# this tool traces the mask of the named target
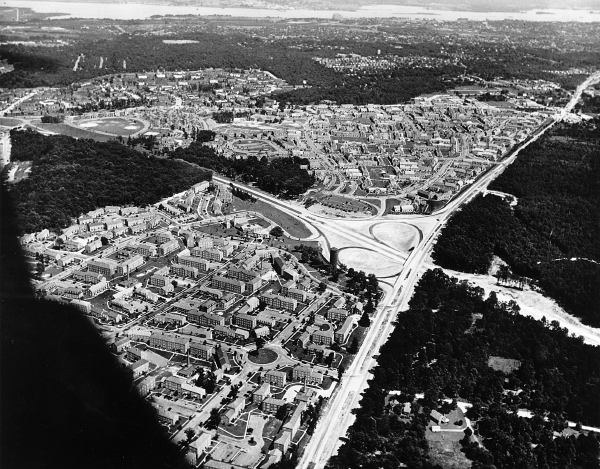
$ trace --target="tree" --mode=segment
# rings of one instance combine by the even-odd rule
[[[265,339],[264,339],[261,337],[257,337],[255,340],[256,349],[255,351],[255,355],[257,355],[259,354],[259,350],[263,347],[265,343]]]
[[[284,234],[283,229],[279,226],[275,226],[272,230],[271,228],[270,235],[273,237],[279,238],[283,236]]]
[[[279,408],[276,413],[275,416],[278,420],[284,420],[287,414],[288,405],[286,404],[285,404],[280,407]]]
[[[358,340],[355,336],[347,350],[349,354],[355,354],[357,353],[359,348]]]
[[[342,380],[340,379],[342,378],[344,371],[345,373],[345,367],[342,365],[340,365],[338,369],[338,379]]]
[[[189,445],[194,437],[195,435],[195,430],[191,428],[189,428],[185,430],[186,440],[187,445]]]
[[[365,328],[370,326],[371,322],[371,321],[367,312],[366,307],[365,310],[362,315],[359,321],[358,320],[358,325]]]
[[[320,293],[324,293],[325,292],[327,288],[327,284],[324,282],[320,282],[317,289]]]
[[[210,429],[217,429],[221,422],[221,417],[218,409],[217,408],[213,408],[210,413],[210,417],[207,421],[207,428]]]
[[[364,315],[365,313],[368,317],[369,316],[375,311],[375,306],[373,305],[373,301],[369,295],[369,300],[368,298],[367,303],[365,306],[365,310]]]

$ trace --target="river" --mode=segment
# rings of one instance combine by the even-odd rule
[[[454,21],[461,18],[478,21],[511,19],[527,21],[594,22],[600,21],[600,11],[593,13],[589,11],[565,9],[532,10],[520,12],[484,12],[437,10],[414,6],[382,5],[365,6],[355,11],[290,9],[282,10],[272,9],[226,8],[185,6],[133,3],[91,3],[13,0],[5,0],[0,5],[10,7],[29,8],[38,13],[57,13],[56,19],[74,17],[78,18],[131,20],[148,18],[154,15],[197,15],[201,16],[224,15],[235,17],[271,18],[291,19],[312,18],[331,19],[334,13],[340,14],[345,18],[396,18],[433,19],[441,21]]]

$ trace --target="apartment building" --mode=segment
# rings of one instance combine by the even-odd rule
[[[167,334],[152,333],[150,337],[150,346],[167,350],[172,351],[176,351],[182,353],[187,352],[189,347],[189,339],[178,336]]]
[[[209,270],[210,262],[207,260],[202,258],[190,256],[184,256],[179,256],[179,263],[186,266],[196,268],[200,272],[205,272]]]
[[[204,360],[208,360],[214,355],[215,351],[214,347],[210,345],[205,345],[199,342],[192,340],[189,345],[189,354]]]
[[[169,284],[171,280],[167,277],[162,275],[155,274],[153,274],[149,281],[150,285],[158,287],[163,287],[168,284]]]
[[[301,365],[294,368],[292,372],[294,381],[300,381],[305,382],[309,384],[316,384],[320,385],[323,381],[323,375],[319,372],[314,370],[308,366]]]
[[[327,345],[332,345],[334,338],[334,333],[332,329],[326,330],[318,330],[314,332],[311,337],[312,342],[316,344]]]
[[[257,322],[256,318],[257,317],[242,313],[237,313],[233,316],[234,324],[235,324],[245,329],[255,329]]]
[[[276,413],[280,408],[286,404],[286,401],[282,399],[278,399],[269,397],[262,401],[262,406],[261,406],[263,411],[269,413]]]
[[[346,342],[349,336],[353,329],[353,321],[352,317],[347,317],[342,325],[335,333],[335,341],[340,344],[342,344]]]
[[[158,250],[158,255],[161,256],[165,256],[179,249],[179,245],[177,240],[173,239],[170,240],[163,243],[159,245]]]
[[[148,257],[157,255],[157,246],[153,244],[149,243],[140,243],[135,246],[135,251],[139,254],[143,256],[148,256]]]
[[[210,327],[225,326],[225,317],[215,314],[206,312],[202,312],[198,310],[189,310],[187,314],[188,321],[193,322],[201,326]]]
[[[270,384],[271,385],[275,385],[279,387],[284,387],[286,383],[287,379],[287,375],[285,372],[273,370],[271,370],[264,373],[262,381]]]
[[[268,305],[274,308],[283,309],[294,311],[297,307],[297,300],[291,298],[287,298],[283,296],[274,294],[271,292],[267,292],[260,295],[260,300],[264,301]]]
[[[88,261],[87,265],[88,271],[100,273],[101,274],[108,278],[109,277],[115,274],[117,270],[118,262],[112,259],[102,258],[104,259]]]
[[[104,280],[106,280],[103,274],[97,272],[76,270],[77,271],[73,271],[73,276],[76,280],[94,284]]]
[[[144,264],[144,259],[142,255],[137,254],[127,259],[120,263],[117,267],[117,275],[125,275],[133,271],[139,267]]]
[[[215,276],[212,281],[211,286],[222,290],[229,291],[235,293],[243,293],[245,290],[245,286],[244,282],[219,276]]]
[[[296,300],[302,302],[306,302],[307,296],[307,292],[303,290],[296,288],[289,288],[287,294],[288,297]]]
[[[194,267],[190,267],[185,265],[179,264],[174,264],[170,266],[170,272],[175,275],[186,278],[197,278],[199,275],[198,269]]]
[[[349,313],[347,310],[338,308],[331,308],[327,311],[326,316],[329,321],[337,321],[344,320],[348,317]]]
[[[220,250],[216,249],[205,249],[200,252],[200,257],[207,260],[212,261],[221,262],[223,259],[223,254]]]

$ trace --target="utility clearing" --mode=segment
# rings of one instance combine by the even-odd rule
[[[500,301],[506,302],[513,300],[518,304],[521,314],[532,317],[537,320],[541,320],[544,316],[548,322],[557,321],[562,328],[566,328],[570,334],[584,337],[584,342],[590,345],[600,346],[600,329],[595,328],[582,324],[579,319],[567,313],[553,300],[544,296],[540,293],[529,289],[521,290],[497,285],[496,278],[490,275],[483,275],[463,273],[447,269],[443,269],[447,274],[455,277],[462,281],[465,280],[475,285],[484,289],[488,296],[490,292],[494,291]]]

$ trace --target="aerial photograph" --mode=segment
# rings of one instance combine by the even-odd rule
[[[4,469],[398,469],[600,469],[600,0],[0,0],[0,467]]]

